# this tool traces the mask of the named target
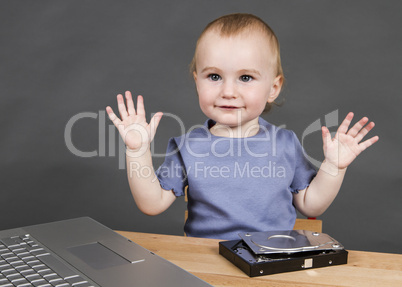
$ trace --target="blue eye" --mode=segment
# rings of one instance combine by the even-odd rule
[[[246,75],[242,75],[241,77],[240,75],[240,80],[243,82],[248,82],[252,80],[253,78],[252,76]]]
[[[218,81],[222,78],[217,74],[212,74],[208,75],[208,78],[212,80],[213,81]]]

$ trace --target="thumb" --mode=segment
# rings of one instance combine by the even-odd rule
[[[324,154],[325,152],[330,144],[331,144],[332,140],[331,135],[327,127],[324,126],[321,128],[322,132],[322,136],[323,144]]]
[[[151,141],[152,141],[156,133],[156,131],[160,122],[161,118],[162,118],[163,114],[162,112],[157,112],[152,118],[149,125],[150,125],[150,135]]]

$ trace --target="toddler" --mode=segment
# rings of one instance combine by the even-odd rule
[[[323,148],[325,159],[317,172],[304,156],[300,142],[292,131],[276,127],[259,116],[272,105],[279,94],[284,80],[281,64],[278,40],[271,28],[258,17],[248,14],[231,14],[219,18],[208,25],[199,37],[191,67],[198,94],[200,108],[208,118],[203,127],[198,127],[181,136],[170,139],[164,163],[154,173],[150,144],[156,132],[162,113],[156,113],[148,124],[146,120],[143,97],[138,95],[135,109],[131,93],[127,91],[124,99],[122,95],[117,96],[119,119],[110,107],[106,108],[109,117],[118,129],[127,147],[126,152],[128,179],[132,194],[139,209],[149,215],[159,214],[168,208],[178,196],[182,196],[188,188],[188,217],[184,229],[188,236],[204,237],[230,240],[238,238],[238,233],[246,232],[293,229],[296,217],[296,209],[305,216],[317,217],[327,209],[338,193],[348,165],[364,150],[378,140],[377,136],[361,142],[365,135],[375,126],[364,117],[349,129],[354,113],[349,113],[339,127],[333,139],[327,127],[322,127]]]

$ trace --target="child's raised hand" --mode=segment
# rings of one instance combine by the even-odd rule
[[[326,162],[331,164],[339,169],[343,169],[349,166],[360,153],[373,144],[378,141],[379,137],[375,136],[362,142],[362,140],[374,126],[374,122],[367,123],[369,118],[364,117],[351,128],[349,129],[350,124],[354,116],[354,113],[349,113],[339,127],[334,138],[332,138],[327,127],[322,127],[323,147]]]
[[[110,106],[106,107],[106,110],[110,119],[118,130],[125,144],[130,151],[139,151],[143,148],[149,148],[149,145],[153,139],[157,129],[158,125],[163,114],[160,112],[156,113],[152,118],[149,124],[146,122],[144,103],[142,95],[137,97],[137,110],[135,110],[131,92],[127,91],[125,93],[126,102],[127,106],[126,107],[122,94],[117,95],[118,108],[121,119],[117,117]]]

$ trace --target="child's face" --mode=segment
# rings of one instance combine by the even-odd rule
[[[202,37],[199,43],[196,56],[196,69],[194,76],[198,94],[200,106],[205,115],[214,120],[219,124],[235,128],[240,126],[246,128],[258,123],[258,117],[263,111],[267,102],[272,103],[280,92],[282,81],[281,77],[276,77],[276,55],[271,51],[269,38],[260,32],[243,33],[232,37],[221,37],[218,32],[210,31]]]

